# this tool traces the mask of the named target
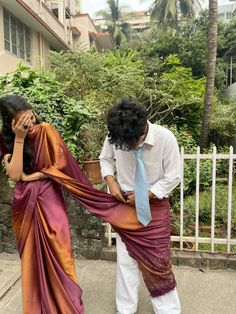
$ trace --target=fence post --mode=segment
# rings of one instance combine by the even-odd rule
[[[181,147],[181,178],[180,195],[180,250],[183,250],[183,228],[184,210],[184,147]]]
[[[198,246],[199,228],[199,196],[200,178],[200,148],[198,145],[197,150],[196,167],[196,207],[195,224],[195,251],[198,251]]]
[[[231,227],[232,209],[232,191],[233,173],[233,148],[234,147],[230,146],[229,161],[229,168],[228,187],[228,207],[227,226],[227,253],[229,254],[231,250]]]
[[[215,206],[216,188],[216,155],[217,153],[216,146],[214,146],[213,150],[212,161],[213,159],[212,170],[212,201],[211,218],[211,252],[214,253],[214,246],[215,228]]]

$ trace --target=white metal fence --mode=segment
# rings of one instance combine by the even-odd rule
[[[215,252],[215,245],[220,244],[225,246],[224,253],[232,253],[232,245],[236,245],[236,238],[232,238],[232,215],[233,211],[232,204],[233,178],[234,175],[233,170],[234,161],[236,160],[236,154],[233,153],[233,147],[230,147],[229,154],[218,154],[215,146],[213,149],[212,154],[201,154],[199,146],[197,149],[196,154],[184,154],[184,149],[182,146],[181,151],[181,162],[182,168],[180,188],[180,196],[179,235],[171,236],[171,241],[179,243],[179,249],[184,251],[184,243],[193,243],[192,250],[199,251],[199,244],[205,243],[209,245],[209,249],[204,249],[204,251]],[[223,237],[215,237],[216,225],[215,217],[216,201],[216,190],[217,168],[217,160],[228,160],[228,201],[227,208],[228,206],[227,215],[227,236]],[[200,182],[201,160],[212,160],[212,192],[210,197],[211,199],[211,228],[209,236],[200,237],[199,230],[200,204],[199,200],[200,192]],[[196,160],[196,197],[195,220],[195,226],[194,235],[188,236],[184,235],[184,215],[185,211],[184,200],[185,199],[184,192],[184,172],[186,160]],[[112,229],[110,225],[106,224],[106,235],[109,247],[112,245],[112,238],[116,238],[116,233]]]

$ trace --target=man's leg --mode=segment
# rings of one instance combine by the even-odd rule
[[[139,271],[137,262],[133,258],[129,256],[125,245],[117,233],[116,243],[117,251],[117,270],[116,293],[116,300],[117,314],[133,314],[137,311],[138,301],[138,290],[140,281],[139,278]]]
[[[178,294],[176,288],[175,289],[163,295],[163,296],[151,298],[151,300],[155,314],[180,314],[181,312],[181,308],[179,299]]]

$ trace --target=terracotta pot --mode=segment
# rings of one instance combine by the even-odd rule
[[[210,226],[206,225],[199,225],[199,230],[202,232],[206,233],[211,234],[211,226],[209,225]],[[225,231],[223,228],[215,228],[215,235],[223,235]],[[195,225],[190,225],[186,226],[192,231],[195,232]]]
[[[102,178],[100,170],[100,161],[98,160],[90,160],[88,161],[82,161],[81,164],[82,164],[82,168],[89,180],[94,184],[98,184],[102,183]]]
[[[207,233],[209,233],[210,235],[211,231],[211,226],[207,225],[201,225],[200,228],[201,231]]]

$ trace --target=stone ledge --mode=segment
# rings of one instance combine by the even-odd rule
[[[171,252],[173,265],[180,266],[187,266],[197,268],[201,268],[213,270],[228,269],[236,270],[236,254],[225,255],[221,254],[212,253],[198,252],[193,252],[172,250]],[[116,261],[116,250],[115,245],[111,247],[103,247],[101,254],[100,259],[105,260],[112,261]]]
[[[0,301],[3,298],[12,287],[12,286],[16,284],[16,282],[20,279],[21,275],[21,271],[20,270],[18,271],[8,280],[7,281],[4,285],[0,290]]]
[[[111,261],[116,262],[117,257],[116,248],[116,247],[112,246],[114,247],[111,247],[103,248],[100,256],[100,259],[103,260]]]

